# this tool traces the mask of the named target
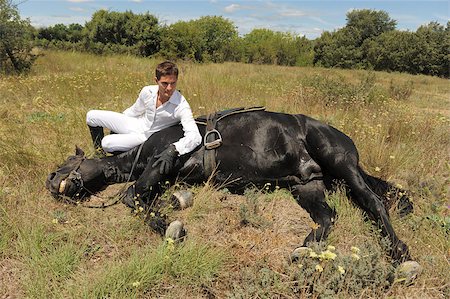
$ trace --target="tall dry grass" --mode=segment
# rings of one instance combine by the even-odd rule
[[[43,52],[29,76],[0,78],[0,293],[3,298],[120,298],[189,297],[245,298],[352,297],[449,298],[450,219],[449,204],[449,148],[450,87],[447,80],[432,77],[372,72],[237,64],[196,64],[180,61],[181,75],[178,87],[189,101],[195,115],[232,107],[265,105],[268,110],[309,115],[331,124],[351,136],[359,149],[362,165],[369,173],[399,184],[411,192],[416,212],[402,219],[392,211],[393,224],[400,237],[410,246],[413,256],[424,266],[424,272],[412,286],[399,283],[386,286],[385,281],[391,268],[378,234],[341,191],[328,195],[329,201],[340,214],[328,243],[335,246],[336,259],[325,262],[306,257],[302,264],[288,264],[287,258],[291,250],[301,243],[314,223],[283,189],[269,194],[261,190],[251,190],[244,196],[235,196],[208,185],[194,187],[195,205],[190,209],[173,213],[172,217],[184,220],[189,231],[189,240],[184,246],[172,247],[147,228],[124,207],[119,205],[105,210],[93,210],[61,203],[50,197],[44,186],[46,176],[73,151],[76,144],[92,153],[90,138],[85,125],[85,112],[93,108],[121,111],[133,103],[142,86],[153,82],[153,69],[159,61],[125,56],[97,56],[68,52]],[[361,259],[357,261],[350,258],[353,245],[361,249]],[[338,266],[345,267],[345,274],[337,274]],[[313,249],[319,253],[325,244]]]

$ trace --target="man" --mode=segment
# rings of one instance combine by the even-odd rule
[[[160,154],[156,156],[158,159],[153,166],[160,165],[160,174],[167,174],[171,171],[177,156],[192,152],[201,142],[201,137],[192,114],[191,108],[186,100],[176,88],[178,77],[178,68],[174,63],[167,61],[161,63],[156,67],[155,78],[156,85],[152,85],[143,87],[135,103],[122,113],[102,110],[92,110],[87,113],[86,121],[89,128],[96,152],[123,152],[143,143],[154,133],[181,122],[185,136],[176,142],[170,145]],[[116,133],[105,136],[103,131],[105,127]]]

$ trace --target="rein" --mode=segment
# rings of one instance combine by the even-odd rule
[[[77,171],[82,163],[85,159],[81,160],[77,168],[71,172],[68,177],[69,179],[73,172],[76,176],[77,181],[81,183],[78,193],[82,190],[86,191],[89,195],[93,195],[101,199],[106,200],[100,204],[102,205],[96,205],[80,204],[79,202],[67,197],[66,199],[71,202],[86,208],[98,208],[102,209],[113,206],[118,203],[122,198],[118,195],[124,192],[126,188],[126,184],[129,183],[142,150],[144,143],[142,143],[139,147],[131,169],[128,178],[121,189],[113,196],[103,197],[96,195],[85,187],[82,178],[81,180],[81,175]],[[111,203],[107,204],[105,203],[108,201],[112,199],[115,199]]]

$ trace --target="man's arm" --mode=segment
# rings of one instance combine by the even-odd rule
[[[188,103],[185,102],[182,108],[179,112],[179,117],[184,131],[184,135],[181,139],[174,143],[174,145],[179,154],[182,155],[188,153],[192,151],[201,143],[202,139],[197,126],[193,117],[191,109]]]
[[[126,109],[123,113],[124,114],[131,117],[137,117],[141,115],[145,112],[146,107],[145,106],[145,101],[144,101],[146,97],[150,96],[150,91],[146,90],[143,88],[140,93],[135,103],[130,107]]]

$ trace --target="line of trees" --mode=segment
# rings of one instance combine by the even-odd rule
[[[450,65],[450,21],[445,27],[436,22],[432,22],[427,25],[420,26],[416,32],[395,30],[397,21],[391,19],[385,11],[361,10],[355,10],[348,13],[346,26],[333,32],[325,32],[315,41],[314,52],[314,64],[326,67],[357,68],[385,71],[392,71],[407,72],[413,74],[422,74],[449,77]]]
[[[72,49],[97,53],[126,53],[144,56],[158,55],[170,59],[180,59],[201,62],[214,62],[235,61],[262,64],[297,65],[313,65],[313,42],[305,38],[288,33],[276,32],[266,29],[256,29],[243,37],[239,37],[236,27],[231,21],[219,16],[206,16],[192,21],[180,21],[171,25],[165,26],[160,25],[155,17],[148,13],[142,14],[135,14],[129,11],[123,13],[100,10],[95,13],[90,21],[83,26],[72,24],[67,26],[60,24],[37,30],[36,38],[39,46],[52,48],[67,49]]]
[[[240,38],[235,25],[229,20],[219,16],[206,16],[192,21],[180,21],[170,25],[161,25],[156,17],[149,13],[135,14],[131,11],[117,12],[102,10],[97,11],[85,25],[75,24],[65,25],[59,24],[45,28],[34,28],[29,25],[29,21],[20,20],[15,6],[8,0],[0,0],[0,68],[16,69],[10,55],[6,53],[6,49],[20,48],[20,39],[23,48],[27,44],[25,52],[30,50],[28,41],[33,37],[34,45],[41,47],[93,52],[98,54],[117,53],[125,53],[142,56],[158,56],[174,60],[179,59],[200,62],[219,62],[230,61],[259,64],[272,64],[294,66],[315,66],[394,71],[449,77],[450,63],[450,21],[445,27],[436,22],[432,22],[419,28],[414,32],[396,30],[396,22],[384,11],[366,10],[354,10],[348,13],[346,26],[332,32],[325,32],[315,40],[284,32],[277,32],[267,29],[255,29]],[[33,59],[29,58],[25,64],[25,69],[31,65]],[[4,11],[9,11],[14,17],[4,15]]]

